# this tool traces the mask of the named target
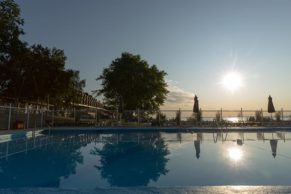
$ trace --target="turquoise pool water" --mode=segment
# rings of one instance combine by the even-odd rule
[[[49,135],[40,133],[23,135],[8,138],[0,137],[0,188],[41,187],[92,189],[99,187],[112,187],[152,186],[156,187],[165,186],[194,186],[217,185],[291,185],[291,132],[230,133],[213,133],[141,132],[107,133],[95,132],[86,133],[85,132],[54,132]]]

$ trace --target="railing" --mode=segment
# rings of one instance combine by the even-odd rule
[[[291,110],[280,109],[278,112],[271,114],[266,111],[261,109],[255,110],[247,110],[243,109],[237,110],[226,110],[222,109],[216,110],[203,110],[199,113],[193,113],[192,110],[161,110],[157,111],[135,110],[124,110],[120,112],[113,110],[109,111],[109,110],[93,108],[75,108],[59,110],[49,110],[26,108],[21,108],[9,106],[0,106],[0,130],[25,129],[43,128],[57,126],[86,126],[109,127],[115,126],[134,127],[151,127],[158,126],[171,127],[169,126],[184,127],[198,126],[207,127],[229,127],[252,126],[291,126]]]

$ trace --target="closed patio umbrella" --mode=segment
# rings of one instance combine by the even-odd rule
[[[193,112],[195,113],[199,113],[199,103],[198,98],[195,94],[194,101]]]
[[[272,113],[276,111],[275,110],[272,100],[272,98],[269,94],[268,101],[268,113],[271,113],[271,119],[272,117]]]

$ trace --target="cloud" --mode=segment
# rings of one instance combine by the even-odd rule
[[[191,110],[193,105],[193,98],[194,94],[183,89],[178,86],[177,87],[178,82],[171,80],[166,80],[168,85],[167,90],[168,88],[169,94],[168,92],[167,98],[164,105],[160,108],[165,109],[167,109],[176,110],[180,108],[186,110]]]

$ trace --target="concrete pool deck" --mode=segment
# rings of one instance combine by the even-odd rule
[[[129,132],[158,132],[175,133],[179,132],[186,133],[194,133],[201,132],[205,133],[230,132],[269,132],[282,131],[291,132],[291,126],[289,127],[242,127],[220,128],[198,127],[148,127],[144,128],[140,127],[55,127],[50,129],[52,131],[65,132],[75,132],[73,131],[80,132],[93,132],[108,133]],[[43,130],[47,131],[49,129],[45,128]]]
[[[140,127],[60,127],[46,128],[28,129],[6,130],[1,130],[0,132],[0,136],[3,135],[11,135],[24,134],[28,132],[37,131],[45,131],[49,130],[54,131],[61,131],[63,132],[68,131],[95,132],[103,132],[107,133],[112,132],[120,132],[118,131],[127,132],[157,132],[155,131],[164,132],[173,132],[171,133],[180,132],[202,132],[206,133],[217,132],[265,132],[282,131],[291,132],[291,126],[285,126],[283,127],[234,127],[224,128],[202,127],[144,127],[146,128]]]
[[[199,193],[208,194],[223,194],[228,193],[226,194],[249,193],[255,194],[272,193],[291,193],[291,186],[199,186],[195,187],[121,187],[101,188],[97,188],[94,190],[86,190],[68,189],[46,188],[28,188],[6,189],[0,189],[0,193],[7,194],[67,194],[125,194],[183,194]]]

